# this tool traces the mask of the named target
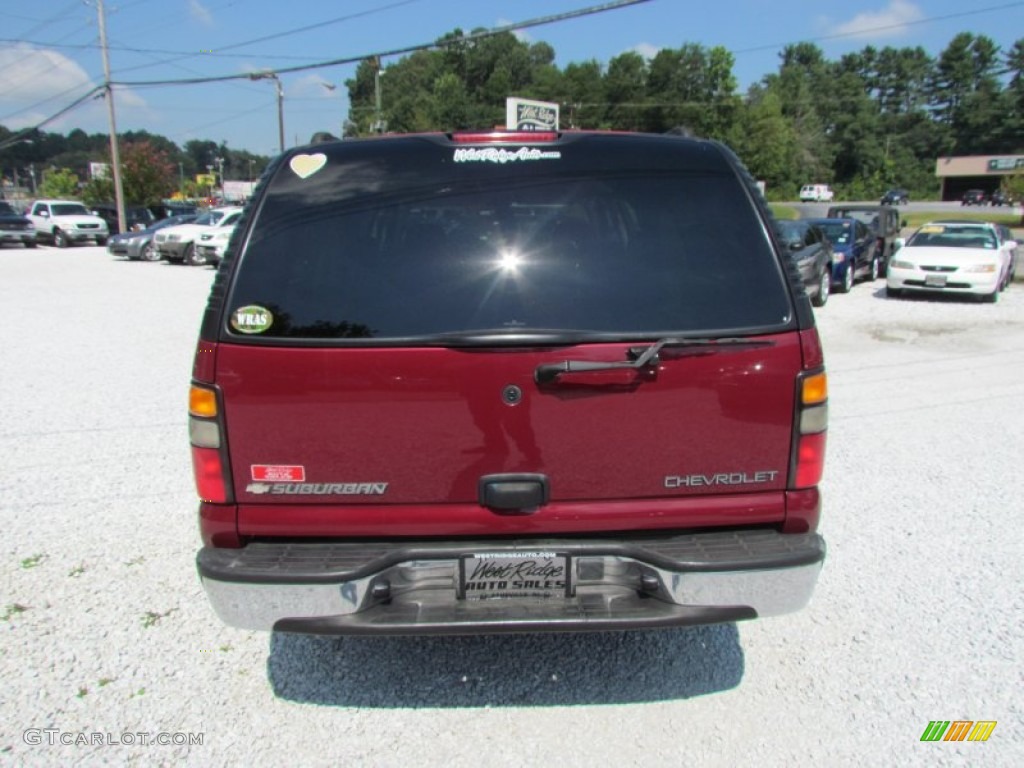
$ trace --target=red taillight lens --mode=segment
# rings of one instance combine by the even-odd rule
[[[205,502],[220,503],[229,503],[229,477],[224,457],[223,429],[217,391],[212,387],[194,384],[190,387],[189,402],[189,432],[192,451],[195,484],[200,499]]]
[[[793,441],[793,455],[791,460],[790,489],[814,488],[820,481],[823,473],[828,413],[828,388],[827,375],[823,372],[803,374],[798,380],[797,411],[795,417]]]
[[[500,143],[534,143],[551,142],[557,140],[558,136],[557,132],[535,131],[516,131],[512,132],[496,131],[489,132],[453,133],[452,140],[456,143],[485,143],[489,144]]]
[[[224,503],[228,502],[222,460],[218,449],[191,446],[194,474],[198,495],[203,502]]]
[[[826,432],[816,434],[800,436],[798,440],[796,468],[794,483],[794,487],[798,489],[810,488],[816,486],[821,480],[823,472],[826,441]]]

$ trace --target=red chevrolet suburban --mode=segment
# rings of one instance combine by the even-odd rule
[[[488,132],[401,136],[327,143],[288,151],[268,170],[234,235],[215,280],[201,328],[190,393],[190,430],[202,538],[197,567],[210,602],[224,622],[238,627],[329,634],[479,633],[660,627],[733,621],[796,611],[809,602],[826,549],[817,531],[827,416],[826,373],[812,309],[793,266],[773,234],[771,215],[748,173],[730,150],[717,142],[665,135]]]

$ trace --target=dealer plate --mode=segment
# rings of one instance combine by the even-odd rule
[[[500,552],[496,553],[476,553],[460,557],[459,569],[458,597],[468,599],[542,597],[564,597],[572,595],[571,558],[565,554],[546,552]]]
[[[945,287],[947,280],[947,275],[926,275],[925,280],[926,286],[933,287]]]

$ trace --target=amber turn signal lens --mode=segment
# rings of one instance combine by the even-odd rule
[[[190,387],[189,400],[189,411],[191,415],[211,418],[217,416],[217,405],[215,391],[193,385]]]
[[[810,405],[825,402],[828,396],[827,377],[826,373],[820,373],[804,378],[802,382],[801,401],[803,405]]]

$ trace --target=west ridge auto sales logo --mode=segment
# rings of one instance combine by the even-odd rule
[[[453,158],[455,162],[489,162],[502,164],[521,161],[532,161],[550,159],[561,159],[561,153],[557,151],[543,151],[535,148],[523,147],[513,151],[502,148],[492,148],[477,148],[455,149]]]

